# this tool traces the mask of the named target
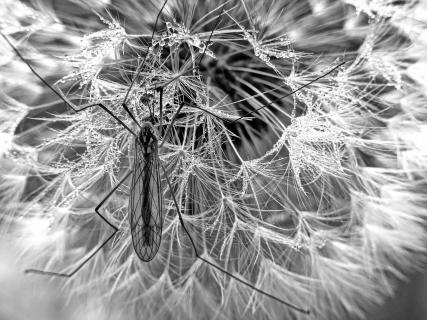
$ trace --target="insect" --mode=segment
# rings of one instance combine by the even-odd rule
[[[149,261],[153,259],[159,248],[161,239],[162,225],[162,205],[161,184],[158,151],[158,134],[155,128],[151,122],[143,122],[139,135],[135,140],[134,147],[134,159],[132,172],[131,193],[129,199],[129,213],[133,247],[138,257],[143,261]]]
[[[167,183],[181,226],[188,237],[194,250],[196,257],[207,264],[248,287],[297,311],[308,314],[309,310],[292,304],[262,290],[234,275],[225,269],[203,257],[199,252],[191,234],[185,225],[181,210],[173,190],[169,176],[159,158],[159,151],[162,147],[175,121],[179,116],[184,104],[180,105],[166,129],[162,137],[156,127],[154,112],[140,124],[127,105],[127,99],[130,91],[135,82],[142,67],[138,69],[122,103],[123,108],[138,127],[138,132],[134,132],[129,126],[116,116],[102,102],[83,106],[78,109],[73,106],[65,96],[40,76],[7,37],[2,34],[3,38],[7,41],[19,57],[27,64],[31,71],[67,105],[77,113],[92,107],[100,107],[128,131],[133,137],[133,159],[132,168],[95,208],[96,214],[115,231],[103,242],[77,267],[69,273],[63,273],[31,269],[26,270],[27,273],[64,277],[72,277],[113,238],[119,229],[105,217],[101,214],[100,209],[116,190],[132,175],[129,200],[128,212],[133,246],[136,254],[142,261],[149,261],[153,259],[158,251],[161,241],[163,217],[162,219],[163,208],[162,187],[160,175],[162,173]],[[162,99],[164,86],[155,87],[159,94],[160,120],[159,128],[162,128],[162,120],[163,106]],[[166,0],[158,13],[151,38],[152,43],[160,15],[168,0]],[[332,70],[288,94],[292,94],[333,71],[337,66]],[[221,13],[217,19],[217,25],[221,18],[224,7],[222,7]],[[206,47],[198,62],[200,64],[206,51]],[[145,65],[146,55],[141,65]],[[193,104],[188,107],[199,108]],[[211,37],[215,30],[216,26],[211,33]],[[282,96],[276,100],[286,97]],[[266,105],[261,108],[270,106]]]

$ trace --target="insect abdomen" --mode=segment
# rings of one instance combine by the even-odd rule
[[[157,150],[157,141],[153,133],[141,131],[140,138],[135,141],[135,153],[133,167],[133,172],[129,204],[129,212],[132,241],[134,249],[137,255],[141,260],[146,261],[152,260],[158,251],[161,242],[162,224],[162,205],[161,182],[159,172],[159,160]],[[142,128],[149,127],[148,129],[153,129],[148,124]]]

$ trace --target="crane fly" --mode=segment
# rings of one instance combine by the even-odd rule
[[[155,124],[154,109],[150,111],[150,117],[146,119],[140,124],[126,104],[130,92],[147,59],[148,53],[137,69],[136,73],[126,93],[122,106],[127,113],[138,126],[139,130],[136,134],[132,129],[116,116],[102,103],[95,103],[77,107],[60,91],[56,89],[43,78],[4,34],[0,32],[2,36],[19,57],[39,79],[69,107],[76,113],[94,107],[100,107],[114,119],[133,136],[133,159],[130,170],[95,208],[96,214],[115,231],[86,257],[79,266],[69,273],[65,273],[32,269],[25,270],[26,273],[33,273],[45,275],[64,277],[72,277],[113,238],[119,229],[98,211],[115,191],[132,175],[128,208],[128,212],[133,248],[139,259],[146,262],[152,260],[156,255],[160,246],[162,233],[163,215],[163,208],[162,185],[160,171],[162,171],[169,188],[180,223],[189,240],[197,258],[207,264],[255,291],[281,303],[294,310],[309,315],[310,310],[292,304],[256,287],[250,283],[234,275],[222,267],[206,259],[199,253],[196,245],[184,222],[180,207],[173,191],[170,179],[159,157],[159,151],[165,142],[175,121],[183,108],[184,103],[180,104],[161,138]],[[343,64],[343,62],[322,75],[287,94],[282,96],[267,104],[245,115],[245,116],[269,106],[275,102],[293,94],[314,82],[324,77]],[[203,60],[207,47],[224,11],[224,3],[218,18],[197,65]],[[159,93],[160,123],[158,128],[162,128],[162,110],[163,85],[154,89]],[[157,16],[151,38],[152,44],[160,14],[169,0],[165,0]],[[196,104],[192,103],[187,107],[199,109],[218,118],[207,110],[199,108]],[[240,117],[236,121],[244,117]]]

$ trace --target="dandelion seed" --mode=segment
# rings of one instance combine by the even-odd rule
[[[99,19],[108,26],[108,29],[98,31],[83,37],[81,41],[82,49],[80,54],[65,57],[64,60],[78,70],[69,75],[64,77],[57,82],[62,83],[80,78],[79,87],[82,88],[96,79],[104,64],[104,60],[109,57],[113,58],[114,53],[126,39],[126,33],[123,27],[116,21],[109,21],[101,17]]]

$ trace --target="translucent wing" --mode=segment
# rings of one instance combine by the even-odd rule
[[[137,139],[135,141],[135,148],[132,179],[129,202],[129,215],[132,239],[134,249],[138,257],[144,261],[149,261],[153,259],[157,252],[161,243],[162,225],[162,203],[161,182],[159,172],[159,159],[157,149],[157,140],[152,140],[150,136],[147,142],[143,143]]]

